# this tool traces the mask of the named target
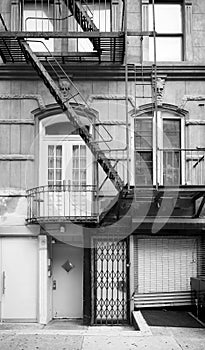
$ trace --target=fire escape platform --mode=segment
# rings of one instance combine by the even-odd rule
[[[33,217],[29,219],[26,220],[27,224],[39,224],[58,223],[67,223],[80,224],[84,226],[90,225],[92,226],[98,224],[99,220],[97,215],[88,216],[84,216],[79,214],[79,216],[45,216]]]
[[[123,64],[125,45],[125,36],[123,32],[66,32],[16,32],[6,31],[4,32],[0,32],[0,49],[2,58],[4,63],[13,62],[25,62],[25,59],[22,54],[21,48],[19,44],[19,40],[27,39],[29,44],[29,40],[53,39],[61,39],[65,38],[70,39],[89,39],[92,43],[95,49],[89,52],[83,51],[57,52],[41,52],[35,53],[41,61],[46,61],[51,55],[57,59],[61,64],[72,62],[78,63],[79,62],[89,63],[89,62]],[[9,48],[5,51],[5,46]],[[5,55],[5,61],[3,58]]]
[[[125,215],[132,217],[132,227],[131,232],[140,232],[140,230],[150,230],[153,224],[160,224],[163,229],[198,229],[202,230],[205,223],[204,209],[205,201],[205,186],[190,186],[174,186],[173,187],[161,186],[156,189],[156,187],[132,187],[128,192],[121,196],[120,202],[114,205],[104,218],[105,222],[113,223],[117,220],[121,220]]]

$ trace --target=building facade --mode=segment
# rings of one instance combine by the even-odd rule
[[[124,0],[2,0],[0,6],[0,105],[0,291],[0,318],[3,322],[25,321],[46,324],[52,319],[69,318],[83,319],[85,324],[119,324],[132,322],[132,311],[146,307],[196,305],[201,308],[201,301],[193,301],[190,282],[191,278],[203,278],[205,274],[204,206],[205,202],[205,80],[205,44],[204,39],[205,5],[203,0]]]

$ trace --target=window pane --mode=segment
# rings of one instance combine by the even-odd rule
[[[48,168],[54,168],[54,158],[53,157],[49,157],[48,160]]]
[[[82,182],[85,183],[86,177],[86,170],[81,170],[80,173],[80,178],[81,184]]]
[[[56,168],[62,168],[62,157],[57,157],[56,160]]]
[[[163,122],[163,148],[180,148],[181,146],[181,135],[180,120],[174,120],[164,119]]]
[[[46,128],[45,126],[45,134],[48,135],[70,135],[79,134],[79,129],[77,129],[69,122],[59,122],[61,123],[57,123],[50,125],[49,124]]]
[[[151,149],[152,147],[152,120],[150,119],[135,119],[135,148],[138,149]]]
[[[181,9],[181,5],[177,4],[155,4],[155,25],[157,33],[165,33],[163,34],[170,33],[182,33],[182,22]],[[153,17],[152,6],[150,3],[149,8],[149,30],[152,31],[153,29]]]
[[[153,170],[153,163],[152,156],[152,152],[136,152],[135,161],[135,183],[138,185],[143,185],[141,184],[148,185],[152,184],[153,178],[152,174]]]
[[[75,181],[75,182],[79,180],[79,170],[74,170],[73,169],[72,174],[73,181]]]
[[[85,157],[86,155],[86,146],[82,145],[80,147],[80,155],[81,157]]]
[[[61,180],[62,176],[62,171],[60,170],[56,170],[56,183],[58,181],[59,182]]]
[[[79,159],[77,158],[73,158],[73,168],[75,169],[79,168]]]
[[[182,37],[157,37],[156,40],[156,60],[159,61],[181,61],[182,59]],[[149,59],[150,61],[154,61],[154,41],[153,37],[149,37]]]
[[[179,151],[178,152],[174,151],[170,152],[171,151],[164,151],[163,154],[163,181],[164,185],[176,185],[180,183],[180,163],[181,155]]]
[[[86,158],[81,158],[80,161],[80,167],[81,169],[85,169],[86,167]]]
[[[54,146],[53,145],[49,145],[48,148],[48,154],[49,158],[50,156],[54,156]]]
[[[62,156],[62,146],[56,146],[56,156],[58,157]]]
[[[49,169],[48,172],[48,181],[52,180],[53,182],[54,178],[54,170]]]
[[[73,148],[73,157],[79,157],[79,146],[78,145],[74,145]]]

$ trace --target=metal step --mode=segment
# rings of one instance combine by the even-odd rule
[[[181,306],[192,305],[193,301],[192,291],[177,291],[175,292],[153,293],[147,293],[137,294],[137,292],[134,296],[134,307],[137,308],[143,308],[173,306]]]
[[[22,49],[20,44],[18,40],[15,38],[4,38],[0,37],[0,55],[4,63],[15,63],[24,62],[27,60],[22,52]]]

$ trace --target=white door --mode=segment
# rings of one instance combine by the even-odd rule
[[[24,320],[37,321],[37,244],[37,240],[32,238],[2,238],[1,241],[1,311],[1,320]]]
[[[53,245],[53,318],[82,318],[83,314],[83,249],[81,248],[68,245],[64,244],[57,243]]]
[[[78,136],[75,140],[69,140],[65,138],[64,140],[49,140],[43,141],[43,151],[41,155],[42,159],[40,173],[41,185],[48,186],[47,190],[42,194],[40,204],[40,216],[68,216],[72,217],[81,216],[90,216],[92,208],[92,156],[90,151],[84,143]]]

